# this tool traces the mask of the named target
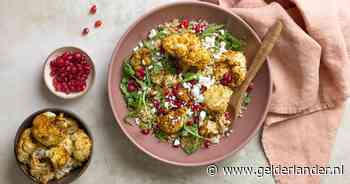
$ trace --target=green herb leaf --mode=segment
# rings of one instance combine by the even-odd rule
[[[159,139],[161,141],[166,141],[168,137],[168,136],[165,132],[161,130],[158,130],[154,132],[155,137]]]
[[[248,105],[251,101],[251,96],[248,94],[246,94],[243,101],[245,105]]]
[[[208,36],[212,36],[213,33],[218,32],[218,30],[223,29],[224,27],[224,25],[209,24],[207,28],[202,32],[200,36],[203,38],[207,37]]]
[[[197,73],[187,72],[189,73],[185,73],[182,81],[185,82],[187,82],[193,80],[198,80],[200,75],[201,74]]]
[[[135,74],[135,72],[132,67],[128,62],[124,62],[123,65],[123,73],[124,77],[128,77],[136,75]]]
[[[165,70],[166,71],[171,74],[175,74],[176,73],[176,69],[174,65],[168,56],[161,58],[160,61],[161,62],[163,67]]]
[[[185,136],[181,137],[181,146],[183,150],[186,154],[190,155],[197,151],[200,147],[202,144],[203,140],[197,137],[191,136]]]
[[[191,125],[193,126],[184,125],[184,130],[186,131],[193,136],[198,138],[203,139],[203,137],[199,135],[198,125],[196,124]]]

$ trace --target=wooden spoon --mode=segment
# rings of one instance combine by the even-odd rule
[[[240,113],[241,106],[245,96],[245,93],[251,82],[255,77],[257,73],[260,69],[263,64],[270,53],[275,44],[278,39],[283,28],[283,23],[279,20],[271,27],[270,27],[267,33],[264,37],[261,45],[248,70],[246,78],[243,83],[239,86],[238,91],[234,94],[233,98],[234,116],[234,120],[235,118],[236,120]]]

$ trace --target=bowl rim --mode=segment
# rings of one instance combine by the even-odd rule
[[[117,52],[120,48],[123,42],[130,31],[134,29],[136,25],[140,23],[142,20],[158,11],[174,6],[183,5],[200,5],[205,6],[223,11],[233,16],[243,23],[247,28],[257,40],[260,46],[261,40],[253,28],[244,20],[236,14],[226,8],[207,2],[187,0],[183,1],[173,2],[158,6],[149,10],[136,19],[128,28],[122,35],[119,40],[113,51],[109,65],[108,72],[107,86],[108,90],[108,96],[110,105],[116,122],[123,132],[133,144],[145,153],[150,156],[157,160],[176,166],[193,167],[209,165],[220,161],[238,152],[253,139],[261,128],[268,112],[269,107],[271,103],[272,85],[272,78],[271,73],[270,66],[269,62],[265,62],[267,67],[268,73],[269,84],[268,89],[267,104],[260,121],[257,126],[254,130],[250,136],[245,140],[236,148],[230,152],[222,156],[210,160],[194,163],[187,163],[175,161],[168,160],[154,154],[143,147],[137,143],[129,133],[121,124],[124,120],[118,116],[116,105],[113,103],[112,96],[113,89],[111,89],[110,85],[112,81],[112,74],[114,58],[117,56]]]
[[[83,165],[80,169],[76,176],[66,183],[64,184],[68,184],[73,182],[81,176],[83,175],[83,174],[87,169],[90,165],[94,151],[94,138],[87,124],[75,113],[69,110],[67,110],[59,108],[51,107],[53,108],[45,108],[34,112],[27,116],[19,126],[16,131],[15,137],[14,140],[14,154],[17,166],[21,172],[22,173],[31,181],[35,183],[39,183],[35,177],[24,171],[24,167],[23,169],[24,164],[18,160],[17,153],[17,146],[19,139],[21,135],[25,129],[25,122],[30,121],[28,120],[33,120],[35,116],[48,111],[55,112],[61,112],[68,115],[78,121],[79,127],[83,128],[91,140],[92,143],[90,156],[89,156],[88,160],[84,161]],[[59,179],[52,180],[55,182],[59,182],[64,178],[70,174],[68,173],[69,174]],[[50,184],[50,181],[47,183]]]
[[[85,95],[89,92],[93,85],[95,81],[96,74],[94,61],[92,59],[88,53],[82,49],[78,47],[74,46],[63,46],[54,50],[48,55],[43,64],[42,73],[44,82],[47,89],[53,94],[58,97],[62,99],[67,99],[67,100],[71,99],[75,99],[81,97]],[[88,86],[84,91],[80,92],[78,92],[78,94],[74,96],[68,96],[64,94],[61,92],[57,92],[50,88],[48,82],[49,79],[46,78],[49,76],[45,75],[46,67],[51,61],[50,59],[54,54],[63,49],[72,50],[77,50],[82,53],[87,57],[90,62],[92,66],[92,70],[90,74],[89,75],[91,78],[90,84]]]

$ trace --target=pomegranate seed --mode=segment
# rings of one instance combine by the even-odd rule
[[[135,82],[131,80],[128,81],[127,89],[129,92],[133,92],[137,90],[137,86]]]
[[[71,52],[65,52],[54,60],[50,62],[51,72],[50,74],[53,78],[53,84],[56,91],[63,92],[67,94],[74,92],[79,92],[85,90],[87,85],[86,81],[91,70],[91,66],[84,60],[87,59],[82,57],[82,53],[78,52],[73,53]],[[83,62],[87,64],[83,65],[88,67],[81,67]],[[82,73],[86,73],[86,75],[81,75]]]
[[[83,34],[84,36],[88,34],[89,32],[89,28],[84,28],[82,32],[82,36]]]
[[[193,123],[198,124],[199,122],[199,116],[194,116],[193,119]]]
[[[153,104],[156,109],[160,109],[160,102],[157,100],[153,100]]]
[[[188,82],[191,83],[189,84],[195,85],[197,82],[198,81],[194,79]]]
[[[95,14],[97,10],[97,6],[96,5],[92,5],[90,9],[90,14]]]
[[[82,54],[78,52],[74,54],[74,58],[79,61],[82,59]]]
[[[182,101],[178,100],[176,100],[175,102],[174,100],[174,105],[178,108],[180,108],[182,105]]]
[[[94,25],[96,27],[94,28],[98,28],[101,27],[102,23],[102,21],[101,20],[97,20]]]
[[[189,122],[188,120],[186,124],[189,126],[192,126],[194,122],[192,121],[194,120],[189,120]]]
[[[251,82],[248,87],[247,91],[249,92],[253,89],[254,85],[254,84],[255,83]]]
[[[200,92],[203,93],[207,90],[207,87],[203,86],[201,86]]]
[[[229,112],[225,112],[224,115],[226,120],[230,120],[231,118],[231,113]]]
[[[209,148],[211,144],[212,143],[208,140],[205,140],[204,145],[206,148]]]
[[[169,89],[168,88],[164,88],[163,92],[164,94],[164,96],[168,96],[170,93]]]
[[[145,69],[142,67],[141,67],[135,71],[135,74],[138,79],[143,80],[145,76]]]
[[[192,107],[191,107],[194,112],[196,112],[200,111],[201,107],[201,105],[197,103],[192,104]]]
[[[147,135],[150,133],[150,129],[143,129],[141,130],[142,134]]]
[[[159,114],[163,115],[164,113],[165,115],[166,111],[164,108],[159,108],[161,109],[158,109]]]
[[[187,29],[189,25],[189,20],[188,19],[184,19],[184,21],[183,19],[180,25],[181,28],[183,28]]]
[[[153,127],[154,130],[156,131],[160,129],[160,128],[158,124],[154,124]]]

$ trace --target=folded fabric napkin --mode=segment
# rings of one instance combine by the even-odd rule
[[[273,82],[273,92],[271,106],[263,128],[262,142],[264,150],[270,164],[275,166],[279,165],[286,166],[327,166],[330,156],[332,145],[335,141],[336,131],[340,122],[346,98],[349,94],[350,70],[349,66],[350,46],[350,0],[342,0],[322,1],[316,0],[207,0],[229,9],[241,17],[250,24],[260,37],[264,36],[267,30],[271,26],[279,19],[284,22],[284,29],[278,42],[275,46],[269,58]],[[285,184],[313,184],[320,183],[320,176],[275,175],[276,183]]]

